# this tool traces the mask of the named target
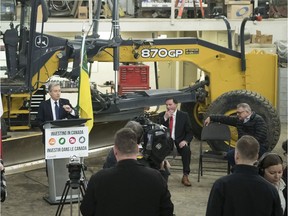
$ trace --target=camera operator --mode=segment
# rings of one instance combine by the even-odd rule
[[[168,177],[170,174],[169,169],[170,165],[169,165],[168,161],[162,161],[159,165],[155,165],[149,158],[145,158],[143,154],[142,154],[144,150],[141,144],[141,142],[143,139],[144,129],[143,131],[143,126],[139,123],[135,121],[130,121],[123,127],[132,129],[135,133],[137,137],[137,143],[139,148],[139,152],[137,156],[137,161],[146,166],[148,166],[152,168],[158,169],[165,180],[168,181]],[[111,149],[108,154],[106,158],[105,162],[103,166],[104,170],[106,168],[116,167],[117,161],[113,151],[113,149]]]

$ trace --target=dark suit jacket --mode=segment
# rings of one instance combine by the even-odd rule
[[[174,207],[170,198],[171,196],[168,190],[167,183],[158,171],[144,166],[132,159],[119,161],[115,168],[104,169],[95,174],[90,178],[86,192],[80,207],[83,216],[172,216]]]
[[[43,140],[42,138],[43,144],[45,141],[45,136],[44,132],[43,125],[46,121],[53,121],[53,115],[52,110],[51,103],[50,99],[47,100],[42,102],[39,107],[37,117],[37,121],[39,126],[43,133]],[[61,98],[59,100],[59,113],[60,119],[65,119],[65,118],[69,119],[74,118],[79,118],[78,113],[75,109],[75,116],[72,115],[64,110],[63,105],[69,105],[72,109],[72,106],[69,101],[69,100]]]
[[[186,140],[188,143],[188,144],[192,141],[193,137],[193,134],[191,125],[189,117],[187,113],[179,110],[177,110],[176,114],[175,133],[175,141],[176,147],[182,140]],[[164,119],[164,116],[165,112],[161,112],[159,115],[159,123],[169,128],[169,118],[166,122]]]

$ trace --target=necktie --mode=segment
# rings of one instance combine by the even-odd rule
[[[59,107],[56,101],[54,102],[55,104],[55,113],[56,119],[60,119],[59,114]]]
[[[173,120],[173,114],[169,119],[169,126],[170,132],[170,136],[172,136],[173,128],[173,122],[174,118]]]

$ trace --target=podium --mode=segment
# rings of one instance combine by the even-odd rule
[[[45,131],[45,157],[47,165],[48,181],[49,192],[48,197],[44,197],[44,200],[51,204],[59,204],[66,183],[69,179],[69,175],[67,166],[70,162],[70,158],[75,156],[81,158],[81,164],[83,161],[83,157],[88,157],[89,139],[89,134],[88,129],[85,125],[85,123],[88,119],[78,118],[80,119],[66,119],[62,120],[48,121],[44,123],[43,127]],[[76,191],[72,191],[68,196],[68,200],[78,199],[79,193],[72,193]]]

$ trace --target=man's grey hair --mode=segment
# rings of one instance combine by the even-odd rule
[[[140,144],[144,131],[142,125],[139,123],[135,121],[130,121],[123,127],[126,128],[131,128],[135,133],[137,137],[137,143]]]
[[[50,82],[48,86],[48,91],[51,92],[52,88],[56,86],[60,86],[60,83],[58,82]]]
[[[237,105],[237,109],[240,108],[242,108],[246,111],[250,113],[252,112],[251,107],[246,103],[241,103]]]

